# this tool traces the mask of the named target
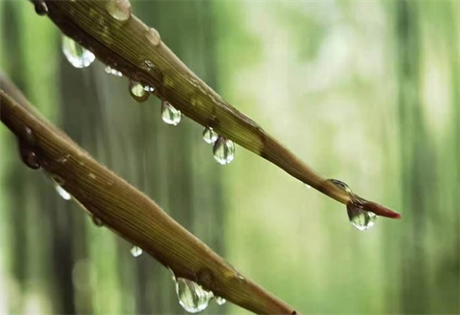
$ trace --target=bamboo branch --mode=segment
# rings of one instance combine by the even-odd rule
[[[253,121],[235,109],[190,70],[161,40],[159,33],[131,14],[131,8],[128,0],[111,0],[89,1],[85,0],[71,1],[33,0],[39,14],[47,13],[49,17],[65,34],[93,52],[102,61],[132,79],[156,88],[154,94],[172,104],[187,116],[204,126],[212,128],[220,134],[276,165],[297,179],[336,200],[344,204],[390,218],[400,218],[399,214],[381,205],[364,199],[338,186],[315,172]]]
[[[176,276],[189,279],[198,283],[204,288],[250,311],[261,314],[296,314],[292,308],[245,277],[241,276],[234,268],[202,242],[172,219],[152,200],[96,161],[67,137],[64,133],[48,123],[36,113],[31,112],[31,107],[21,93],[4,79],[0,78],[0,119],[17,137],[20,144],[21,154],[27,158],[22,160],[30,167],[36,169],[40,167],[61,185],[79,203],[105,225],[132,243],[142,248],[165,266],[170,268]],[[6,89],[14,95],[14,99],[3,90]]]

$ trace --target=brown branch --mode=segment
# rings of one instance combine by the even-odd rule
[[[248,279],[243,277],[222,258],[166,214],[156,203],[122,179],[97,162],[67,137],[64,133],[48,123],[36,113],[32,113],[27,101],[17,89],[0,77],[0,119],[18,138],[24,162],[32,168],[41,167],[67,191],[87,210],[111,229],[132,243],[140,247],[173,271],[176,276],[193,280],[214,293],[242,307],[259,314],[291,314],[295,312],[292,308]],[[2,89],[6,88],[14,95],[14,99]]]
[[[90,50],[102,61],[132,79],[156,88],[154,93],[160,98],[168,101],[189,117],[204,126],[211,127],[220,134],[278,166],[294,177],[323,193],[340,202],[349,205],[359,199],[361,209],[373,212],[378,215],[393,218],[400,218],[398,214],[380,205],[347,192],[315,172],[250,119],[235,109],[183,64],[177,57],[161,40],[157,31],[149,27],[133,15],[128,0],[70,1],[35,0],[37,12],[43,13],[43,4],[47,8],[49,17],[67,36],[71,37]]]

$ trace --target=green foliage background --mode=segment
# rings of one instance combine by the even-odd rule
[[[108,76],[99,62],[85,70],[74,70],[60,54],[60,31],[46,18],[38,17],[28,1],[0,1],[0,68],[17,83],[42,114],[61,127],[86,150],[159,203],[172,216],[226,258],[242,272],[304,313],[345,314],[459,314],[460,226],[459,212],[460,196],[460,1],[335,1],[132,1],[134,13],[159,31],[165,43],[199,75],[240,110],[250,116],[321,173],[347,182],[359,194],[379,201],[403,213],[401,222],[379,219],[374,229],[361,233],[349,226],[343,206],[306,187],[270,164],[238,147],[234,163],[222,168],[212,158],[211,149],[201,139],[201,127],[186,119],[176,128],[161,123],[158,99],[137,105],[129,96],[127,79]],[[0,313],[29,314],[68,314],[75,313],[118,314],[185,313],[178,305],[169,271],[145,255],[134,260],[129,253],[130,244],[104,228],[97,228],[77,205],[59,199],[46,175],[26,169],[20,162],[12,134],[0,127]],[[204,314],[242,314],[246,311],[231,305],[219,307],[213,304]]]

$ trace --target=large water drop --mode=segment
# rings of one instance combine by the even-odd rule
[[[132,256],[135,257],[139,257],[143,252],[143,250],[139,247],[137,246],[133,246],[130,251]]]
[[[107,10],[110,15],[117,20],[122,22],[127,20],[130,18],[132,10],[131,7],[129,0],[110,0],[107,4]]]
[[[144,102],[149,98],[150,94],[144,87],[140,82],[135,81],[131,80],[130,83],[129,87],[130,93],[133,99],[138,102]]]
[[[228,164],[233,161],[235,153],[235,146],[233,142],[232,141],[221,136],[220,135],[214,144],[213,149],[213,154],[215,159],[219,164],[224,165]]]
[[[167,124],[176,126],[180,123],[182,115],[180,111],[174,107],[168,102],[166,101],[162,101],[161,108],[161,116],[163,121]]]
[[[63,35],[62,45],[62,49],[65,56],[69,63],[76,68],[85,68],[92,64],[95,59],[95,55],[81,46],[72,39]]]
[[[350,223],[357,229],[361,231],[367,230],[373,227],[377,218],[377,215],[371,212],[363,210],[358,206],[351,201],[347,206],[347,211]]]
[[[178,297],[180,305],[189,313],[196,313],[202,311],[207,308],[209,301],[213,296],[213,293],[202,288],[200,285],[193,281],[183,278],[175,278],[176,286],[176,293]]]
[[[208,144],[212,144],[217,140],[218,136],[218,135],[212,128],[208,127],[206,127],[203,131],[203,140]]]

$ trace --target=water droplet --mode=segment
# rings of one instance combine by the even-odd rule
[[[180,123],[182,115],[180,111],[174,107],[168,102],[166,101],[162,101],[161,110],[161,116],[163,121],[167,124],[176,126]]]
[[[143,250],[139,247],[137,246],[133,246],[130,251],[132,256],[135,257],[139,257],[143,252]]]
[[[346,191],[347,193],[352,195],[353,193],[350,187],[345,183],[339,180],[335,179],[328,179],[328,181],[332,183],[342,189]]]
[[[60,184],[55,183],[55,188],[58,194],[65,200],[71,200],[72,198],[72,196],[63,188],[59,185]]]
[[[354,227],[360,231],[363,231],[372,228],[375,224],[376,218],[377,220],[377,215],[371,212],[366,211],[362,209],[355,203],[357,201],[352,201],[347,204],[347,211],[350,222]]]
[[[155,91],[155,87],[150,86],[148,85],[144,85],[144,90],[149,93],[153,93]]]
[[[98,216],[93,215],[92,218],[93,223],[98,227],[102,227],[104,224],[102,220],[97,217]]]
[[[143,102],[147,100],[149,98],[150,94],[147,92],[142,84],[136,81],[131,80],[130,83],[129,87],[130,93],[133,99],[138,102]]]
[[[70,154],[66,154],[62,156],[60,156],[57,160],[57,162],[61,164],[65,164],[68,160],[68,159],[70,156]]]
[[[217,140],[218,136],[218,135],[212,128],[208,127],[206,127],[203,131],[203,140],[208,144],[212,144]]]
[[[145,32],[145,37],[146,35],[147,40],[155,46],[156,46],[161,42],[161,38],[160,35],[156,29],[152,28],[148,28]]]
[[[235,153],[235,147],[233,142],[232,141],[221,136],[220,135],[214,144],[213,149],[213,151],[214,157],[217,162],[222,165],[224,165],[228,164],[233,161]]]
[[[312,187],[310,185],[306,184],[305,185],[307,189],[311,189]]]
[[[147,72],[151,72],[155,67],[152,61],[151,61],[147,59],[141,62],[140,68],[145,71]]]
[[[225,299],[221,297],[217,296],[215,299],[216,303],[221,306],[225,304],[226,303],[226,299]]]
[[[187,312],[192,313],[196,313],[202,311],[207,308],[210,299],[213,297],[213,293],[208,291],[204,289],[198,284],[193,281],[183,278],[175,278],[176,286],[176,293],[179,299],[180,304]]]
[[[92,64],[95,59],[95,55],[81,46],[72,39],[63,35],[62,45],[62,49],[65,56],[69,63],[76,68],[85,68]]]
[[[28,145],[23,141],[19,141],[19,148],[21,159],[23,162],[25,164],[30,168],[35,170],[40,169],[40,165],[38,161],[38,158],[29,145]]]
[[[34,148],[36,141],[35,136],[33,132],[29,127],[25,127],[22,134],[23,138],[18,138],[19,148],[21,160],[30,168],[35,170],[40,168],[41,166],[39,163],[38,158],[33,148]]]
[[[43,16],[48,14],[48,8],[46,4],[43,0],[36,0],[34,1],[35,11],[38,15]]]
[[[107,10],[112,17],[119,21],[125,21],[129,19],[131,15],[132,10],[131,9],[131,5],[129,1],[130,0],[110,0],[107,4]]]
[[[122,72],[119,71],[115,69],[110,67],[111,66],[107,66],[105,67],[105,71],[108,75],[109,74],[119,77],[122,77]]]

